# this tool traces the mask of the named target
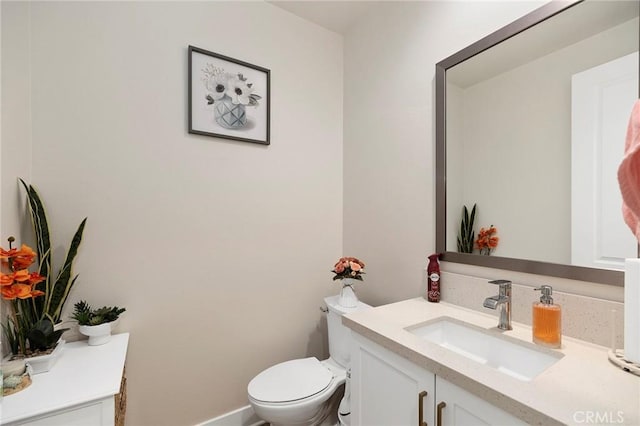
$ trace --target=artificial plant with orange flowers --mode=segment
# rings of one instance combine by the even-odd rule
[[[6,336],[14,354],[27,355],[38,350],[46,350],[32,334],[38,334],[38,330],[46,325],[41,323],[41,319],[33,299],[46,295],[44,291],[36,289],[37,284],[42,282],[46,279],[37,272],[30,272],[28,268],[32,265],[37,254],[28,246],[23,244],[20,249],[13,248],[14,237],[8,237],[9,249],[0,248],[0,258],[2,262],[2,267],[0,271],[0,292],[2,299],[10,301],[11,313],[5,328]],[[50,338],[59,338],[63,331],[57,335]]]
[[[478,234],[478,238],[476,240],[476,248],[478,248],[481,254],[489,256],[493,250],[498,246],[499,238],[494,234],[497,234],[497,229],[492,224],[488,229],[481,228]]]
[[[13,249],[11,245],[15,239],[10,239],[9,250],[3,250],[2,298],[11,302],[12,312],[3,326],[4,332],[14,355],[28,356],[54,348],[65,329],[56,330],[55,326],[61,323],[62,309],[78,277],[73,275],[72,264],[78,252],[87,218],[83,219],[73,237],[63,263],[55,275],[52,263],[53,251],[47,217],[43,203],[35,188],[19,179],[26,192],[29,210],[37,243],[35,251],[24,245],[19,249]],[[25,279],[28,268],[34,261],[37,256],[38,263],[37,272],[29,272],[29,279]]]

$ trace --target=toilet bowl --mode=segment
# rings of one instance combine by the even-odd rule
[[[345,382],[346,374],[345,370],[331,359],[320,361],[316,358],[304,358],[280,363],[262,372],[250,382],[248,388],[249,400],[257,416],[267,421],[274,426],[312,426],[321,424],[331,415],[330,410],[337,408],[334,396],[338,388]],[[328,424],[336,424],[330,420]]]
[[[343,307],[338,304],[338,296],[324,298],[328,309],[328,326],[330,358],[321,361],[314,357],[287,361],[273,366],[263,371],[251,380],[248,386],[248,398],[257,416],[275,426],[335,426],[338,422],[338,407],[341,402],[350,359],[350,330],[341,324],[341,315],[371,307],[359,301],[357,306],[351,308]]]

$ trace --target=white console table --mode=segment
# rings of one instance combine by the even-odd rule
[[[4,397],[0,405],[0,424],[10,426],[20,425],[57,426],[101,426],[114,425],[115,409],[114,396],[119,393],[124,368],[129,337],[128,333],[113,335],[109,343],[99,346],[88,346],[86,341],[67,343],[61,356],[49,372],[34,375],[30,386],[20,392]]]

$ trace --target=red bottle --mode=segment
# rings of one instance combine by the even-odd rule
[[[438,259],[440,254],[433,254],[428,257],[429,259],[429,263],[427,269],[427,298],[429,302],[439,302],[440,298],[440,271]]]

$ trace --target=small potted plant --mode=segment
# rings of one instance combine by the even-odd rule
[[[111,324],[127,309],[116,307],[104,307],[97,309],[93,309],[85,300],[75,303],[72,318],[78,322],[80,333],[89,337],[88,344],[94,346],[105,344],[110,340],[111,334]]]

